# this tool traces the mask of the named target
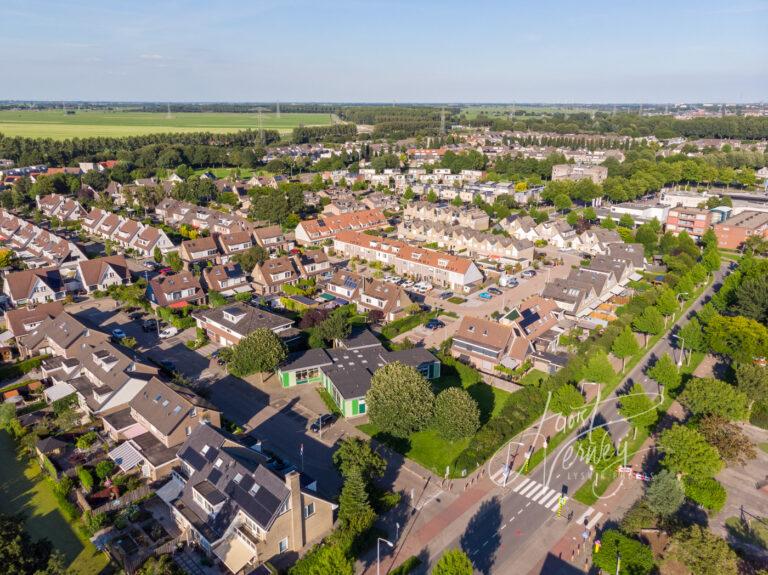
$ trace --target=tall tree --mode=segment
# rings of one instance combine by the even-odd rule
[[[733,386],[723,381],[709,378],[703,379],[696,378],[687,383],[685,389],[679,398],[680,402],[687,407],[690,412],[699,417],[707,415],[719,415],[730,420],[743,420],[747,417],[748,407],[748,400],[746,395],[740,392]]]
[[[735,304],[733,307],[736,313],[764,324],[768,323],[768,277],[762,276],[760,277],[746,279],[735,291]]]
[[[656,569],[651,548],[634,539],[627,536],[614,529],[609,529],[603,533],[601,539],[602,545],[599,553],[593,555],[594,565],[606,573],[625,575],[649,575]]]
[[[647,345],[649,335],[659,335],[664,329],[665,321],[660,311],[655,306],[651,306],[645,308],[641,315],[635,318],[632,323],[633,329],[645,335],[645,341],[644,345]]]
[[[338,517],[339,521],[344,528],[356,533],[361,533],[369,528],[372,524],[375,517],[375,513],[370,504],[365,482],[359,473],[353,473],[348,476],[345,479],[339,499],[339,508]]]
[[[682,381],[682,377],[678,368],[670,356],[671,355],[664,353],[648,371],[648,375],[660,384],[665,386],[669,390],[674,390],[678,388]]]
[[[606,353],[602,350],[598,350],[589,357],[583,372],[582,376],[585,380],[598,383],[608,383],[615,374]]]
[[[480,412],[476,401],[461,387],[450,387],[437,395],[434,406],[433,425],[440,435],[448,441],[453,441],[473,435],[480,426]]]
[[[626,361],[627,358],[632,356],[638,352],[640,348],[636,338],[629,325],[627,325],[613,342],[611,350],[614,355],[622,360],[622,371],[624,370]]]
[[[736,388],[747,396],[752,401],[758,401],[765,402],[768,398],[768,368],[751,363],[740,363],[735,365],[736,384]]]
[[[710,530],[697,524],[676,533],[673,537],[673,544],[669,554],[679,560],[693,573],[700,575],[735,575],[739,574],[737,554],[729,547],[727,542],[713,534]]]
[[[343,477],[348,477],[355,473],[360,475],[367,484],[373,479],[382,476],[386,468],[386,463],[382,456],[372,450],[370,442],[357,437],[348,436],[339,443],[339,448],[333,453],[333,461]]]
[[[716,449],[709,444],[704,436],[696,430],[692,428],[675,424],[672,428],[663,431],[658,442],[659,446],[664,453],[663,465],[669,470],[686,474],[699,475],[709,477],[714,476],[722,467],[722,462]]]
[[[685,324],[681,327],[677,335],[679,335],[681,339],[681,345],[692,351],[705,351],[706,345],[702,328],[698,318],[694,316]]]
[[[678,301],[675,293],[669,288],[665,286],[660,292],[656,301],[656,306],[662,315],[664,316],[665,326],[666,327],[668,319],[675,314],[678,309]]]
[[[756,321],[742,316],[731,317],[727,316],[716,316],[708,324],[705,331],[709,346],[713,352],[732,357],[736,361],[746,363],[752,362],[755,358],[768,356],[768,328]]]
[[[675,514],[680,507],[684,503],[685,496],[683,489],[676,475],[668,470],[662,470],[652,478],[646,490],[646,497],[649,508],[658,515],[664,517],[668,517]]]
[[[756,456],[754,445],[739,427],[720,415],[706,415],[701,421],[698,428],[707,441],[717,449],[722,459],[729,463],[733,463],[743,465],[747,460],[752,459]]]
[[[474,571],[472,563],[467,555],[459,549],[453,549],[445,552],[435,565],[432,571],[432,575],[472,575]]]
[[[432,418],[434,398],[430,383],[414,368],[398,362],[393,362],[379,368],[374,374],[371,380],[371,386],[366,396],[370,420],[382,431],[398,437],[405,437],[427,426]]]
[[[658,414],[655,403],[649,398],[640,384],[635,384],[628,393],[619,397],[620,405],[620,413],[637,429],[649,429],[655,424],[658,418]]]
[[[231,356],[227,364],[228,369],[234,376],[243,377],[259,372],[261,384],[263,382],[263,372],[274,371],[285,359],[287,354],[285,345],[278,335],[267,328],[258,328],[242,339],[232,350]]]

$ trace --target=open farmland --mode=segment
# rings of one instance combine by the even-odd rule
[[[73,114],[66,114],[61,110],[46,110],[42,111],[0,111],[0,133],[10,136],[63,139],[78,137],[117,137],[157,133],[180,132],[216,132],[221,133],[258,128],[258,116],[254,113],[171,113],[170,117],[165,113],[118,111],[77,111]],[[337,120],[331,114],[307,113],[282,113],[279,118],[273,113],[262,113],[261,124],[264,129],[278,130],[285,135],[299,125],[310,126],[328,125]]]

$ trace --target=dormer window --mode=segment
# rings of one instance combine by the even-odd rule
[[[204,456],[210,450],[210,446],[206,444],[207,445],[204,445],[201,451],[201,452]]]
[[[215,461],[215,466],[216,468],[220,468],[222,466],[223,462],[224,461],[220,458],[217,458],[216,463]]]
[[[237,473],[233,479],[233,481],[237,484],[239,484],[241,481],[243,477],[241,473]]]

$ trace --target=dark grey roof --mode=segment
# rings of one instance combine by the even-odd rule
[[[131,439],[132,442],[138,447],[142,454],[149,463],[156,467],[166,464],[176,459],[177,455],[176,447],[172,448],[167,447],[152,435],[151,433],[147,432]]]
[[[341,346],[348,349],[353,349],[381,345],[381,341],[365,326],[353,328],[348,338],[345,339],[340,342]]]
[[[324,370],[325,375],[331,380],[334,386],[344,399],[348,400],[365,396],[370,387],[371,380],[373,373],[370,369],[364,368],[349,369],[345,368],[332,368]]]
[[[290,354],[287,358],[281,369],[285,371],[291,371],[313,367],[318,367],[330,365],[332,363],[331,359],[325,349],[311,349]]]
[[[194,470],[179,499],[174,504],[212,544],[221,537],[241,510],[265,530],[269,530],[290,492],[285,482],[265,467],[263,456],[240,444],[220,431],[207,425],[200,425],[194,430],[180,450],[180,458],[189,464]],[[222,505],[215,517],[211,517],[194,502],[191,489],[196,490],[214,505]]]
[[[125,408],[102,417],[105,421],[109,423],[114,429],[119,430],[124,429],[136,423],[131,414],[131,409],[128,407]]]
[[[220,324],[230,329],[234,332],[244,336],[260,328],[275,329],[284,326],[293,324],[293,320],[244,303],[240,303],[221,308],[217,308],[195,312],[195,316]],[[239,317],[238,321],[231,321],[227,316]]]
[[[433,354],[423,347],[416,347],[412,348],[390,352],[384,358],[389,362],[399,361],[404,364],[416,367],[425,363],[432,363],[438,360]]]

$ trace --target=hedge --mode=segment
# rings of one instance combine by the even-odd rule
[[[19,377],[39,367],[44,359],[50,356],[38,356],[18,362],[12,365],[0,367],[0,380],[9,379]]]
[[[727,498],[727,493],[725,489],[716,479],[708,477],[703,477],[685,476],[683,480],[684,494],[691,500],[705,508],[712,513],[718,513],[723,507]]]
[[[493,418],[475,434],[467,448],[458,456],[454,465],[458,469],[473,469],[492,456],[504,443],[529,427],[544,411],[546,404],[546,394],[539,389],[530,387],[526,387],[514,393],[508,398],[499,414]]]
[[[418,556],[412,556],[407,559],[399,566],[388,573],[391,575],[407,575],[423,563]]]

